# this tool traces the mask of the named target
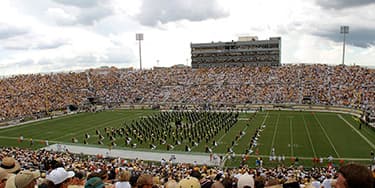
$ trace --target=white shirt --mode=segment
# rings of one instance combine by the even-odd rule
[[[116,182],[115,184],[115,188],[131,188],[131,186],[129,182],[125,181],[123,182]]]
[[[332,179],[325,179],[322,183],[322,187],[327,188],[331,188],[332,186],[331,187]]]
[[[315,180],[310,184],[315,188],[320,188],[321,184],[319,181]]]

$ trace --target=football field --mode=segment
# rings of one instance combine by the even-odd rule
[[[268,163],[268,156],[273,153],[277,156],[285,156],[287,160],[291,157],[298,157],[303,164],[310,165],[312,157],[325,158],[331,156],[336,160],[343,159],[347,161],[362,161],[367,164],[371,159],[370,152],[375,150],[375,134],[373,130],[366,126],[359,127],[359,122],[355,117],[346,114],[315,112],[273,111],[268,111],[253,113],[240,113],[235,124],[228,131],[220,130],[211,137],[207,143],[203,137],[196,145],[191,145],[191,152],[185,152],[185,146],[191,142],[186,138],[182,139],[180,144],[176,144],[168,137],[164,143],[154,142],[140,142],[134,137],[131,142],[136,144],[135,148],[127,144],[125,138],[119,135],[113,140],[105,135],[105,129],[120,129],[142,119],[147,119],[150,115],[159,113],[159,111],[149,110],[116,110],[94,113],[81,113],[32,123],[8,128],[0,129],[0,146],[13,146],[38,149],[45,146],[47,139],[49,144],[58,143],[68,143],[84,146],[84,139],[89,147],[95,146],[107,148],[128,149],[164,152],[174,152],[190,154],[195,153],[204,153],[208,146],[214,153],[220,156],[225,156],[230,147],[236,158],[226,161],[229,166],[237,166],[241,160],[240,156],[249,150],[250,142],[257,129],[258,133],[256,146],[252,147],[251,159],[246,163],[253,165],[253,158],[260,156]],[[105,136],[101,139],[97,133],[97,129]],[[150,150],[150,144],[155,145],[155,150]],[[167,144],[173,145],[172,149],[167,150]],[[162,126],[173,126],[174,122],[169,125],[159,125]],[[102,139],[102,145],[97,144]],[[23,141],[19,142],[22,135]],[[216,147],[212,142],[217,142]]]

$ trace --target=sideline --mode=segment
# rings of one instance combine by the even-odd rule
[[[85,154],[92,155],[103,154],[103,156],[116,157],[121,157],[129,159],[138,159],[154,161],[159,161],[163,158],[167,161],[171,156],[175,154],[176,160],[175,162],[179,163],[204,164],[212,166],[218,166],[219,163],[209,160],[209,154],[205,155],[201,153],[191,153],[187,154],[181,151],[171,152],[162,152],[140,151],[123,148],[109,150],[108,148],[103,148],[97,147],[90,145],[84,145],[84,146],[65,144],[60,144],[61,149],[62,148],[66,147],[70,152],[78,154]],[[371,161],[371,158],[335,158],[335,160],[342,159],[346,161]],[[52,151],[58,151],[58,144],[54,144],[47,147],[41,148]],[[270,155],[250,155],[250,157],[259,157],[268,158]],[[300,159],[307,160],[311,160],[313,157],[297,157]],[[286,159],[294,158],[296,156],[285,156]],[[241,157],[243,154],[235,154],[236,157]],[[224,156],[226,154],[218,153],[216,154]]]
[[[187,163],[214,166],[218,165],[217,161],[210,161],[209,155],[195,154],[184,154],[176,152],[155,152],[139,151],[123,149],[113,149],[109,150],[108,148],[102,148],[87,146],[80,146],[64,144],[55,144],[42,148],[50,151],[63,151],[67,149],[69,152],[79,154],[97,155],[99,154],[105,157],[120,157],[128,159],[139,159],[151,161],[161,161],[161,159],[169,160],[173,155],[175,158],[175,163]]]

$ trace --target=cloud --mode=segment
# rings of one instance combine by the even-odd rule
[[[93,7],[97,5],[102,1],[104,0],[53,0],[54,2],[65,5],[69,6],[73,6],[83,8],[88,8]]]
[[[4,69],[10,67],[18,67],[16,68],[26,67],[30,66],[35,65],[35,61],[33,59],[27,58],[28,59],[24,59],[12,62],[13,63],[6,62],[8,63],[0,63],[0,69]],[[3,72],[2,74],[4,74]]]
[[[109,49],[102,54],[77,54],[77,56],[69,58],[65,58],[59,57],[52,59],[43,59],[38,62],[38,66],[41,62],[40,66],[44,66],[53,67],[48,69],[54,72],[58,71],[83,70],[102,66],[106,66],[127,67],[132,66],[132,62],[134,62],[135,58],[134,54],[130,53],[124,50],[116,49]]]
[[[133,62],[137,59],[132,49],[123,45],[115,45],[113,44],[103,49],[96,49],[81,51],[75,51],[75,53],[68,53],[72,50],[69,45],[59,48],[53,49],[46,54],[41,50],[29,50],[27,55],[21,51],[12,51],[13,56],[5,58],[0,58],[0,75],[19,74],[56,72],[77,71],[81,71],[86,69],[99,67],[102,66],[115,66],[120,68],[133,66]]]
[[[141,24],[150,26],[154,26],[160,23],[165,25],[165,23],[177,21],[185,19],[191,21],[200,21],[208,19],[216,19],[225,17],[229,16],[229,13],[222,9],[219,5],[216,0],[210,0],[206,1],[198,0],[176,0],[172,1],[168,0],[143,0],[141,7],[140,13],[136,16],[139,20]]]
[[[61,39],[57,39],[53,40],[50,40],[40,41],[32,46],[32,49],[54,49],[64,45],[68,44],[68,41]]]
[[[59,38],[55,38],[51,36],[49,37],[43,35],[29,34],[27,35],[19,36],[7,39],[2,42],[1,45],[4,49],[11,50],[39,50],[54,49],[64,45],[69,44],[69,42],[67,39]]]
[[[354,29],[349,31],[349,34],[347,34],[346,39],[347,44],[362,48],[366,48],[370,47],[375,44],[375,36],[374,29],[366,28],[357,28],[359,29]],[[343,42],[343,37],[341,33],[340,35],[339,29],[333,29],[312,33],[315,35],[327,38],[333,41],[338,42]]]
[[[98,7],[94,7],[81,10],[80,14],[77,17],[77,19],[80,24],[87,25],[92,25],[96,22],[100,20],[113,14],[113,10],[109,7],[104,6],[100,6]]]
[[[91,68],[89,67],[108,66],[113,66],[124,67],[124,65],[130,66],[132,62],[134,62],[136,58],[135,55],[131,49],[127,47],[123,46],[113,46],[108,48],[107,48],[100,52],[95,53],[83,54],[64,60],[65,61],[71,62],[82,67]]]
[[[54,19],[57,24],[64,25],[74,25],[78,24],[85,25],[92,25],[101,20],[105,18],[114,14],[113,6],[111,1],[107,0],[83,0],[79,1],[75,0],[55,0],[53,1],[63,6],[60,8],[53,8],[48,10]]]
[[[350,27],[349,33],[346,37],[347,44],[360,48],[367,48],[375,44],[375,25],[373,24],[375,21],[375,12],[371,10],[375,9],[375,4],[371,5],[369,4],[366,6],[339,10],[333,9],[328,10],[315,6],[310,10],[309,17],[300,17],[295,19],[290,23],[283,26],[285,27],[278,27],[277,31],[285,35],[289,35],[290,33],[303,34],[307,34],[319,37],[324,40],[328,40],[335,43],[335,45],[342,45],[343,40],[343,36],[340,32],[340,26],[347,25]]]
[[[375,2],[374,0],[316,0],[316,3],[322,7],[325,8],[342,9],[354,7],[365,6],[365,5],[374,4]]]
[[[35,65],[35,61],[31,59],[26,59],[15,63],[17,66],[22,67]]]
[[[60,8],[48,8],[46,14],[49,17],[47,18],[52,18],[57,24],[62,25],[73,25],[77,20],[76,16],[72,15],[73,14],[68,14],[64,9]]]
[[[0,40],[2,39],[6,39],[18,36],[27,34],[29,31],[28,29],[18,26],[11,25],[6,23],[0,23]]]

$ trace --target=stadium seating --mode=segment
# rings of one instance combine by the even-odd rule
[[[320,64],[309,65],[301,64],[291,64],[278,67],[251,67],[229,68],[194,69],[187,67],[162,68],[149,70],[118,69],[113,67],[105,69],[92,69],[77,73],[61,73],[18,75],[0,79],[0,120],[19,118],[37,118],[45,115],[52,111],[65,110],[68,105],[75,105],[80,106],[93,97],[106,104],[148,104],[155,105],[163,103],[204,104],[214,104],[218,105],[225,104],[302,104],[307,97],[312,104],[345,106],[365,110],[374,115],[375,109],[375,93],[374,89],[375,77],[375,70],[358,66],[332,66]]]

